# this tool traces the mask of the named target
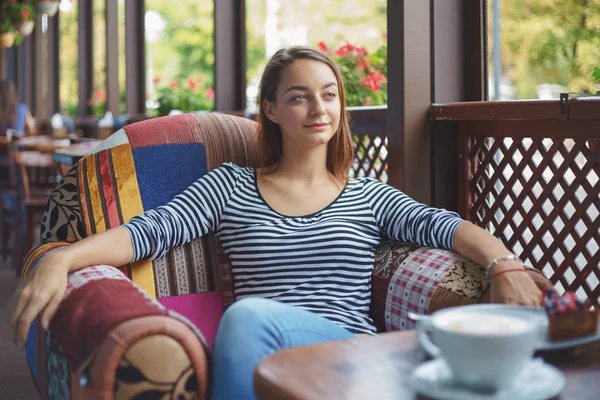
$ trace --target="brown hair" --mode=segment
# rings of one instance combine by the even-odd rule
[[[341,182],[345,182],[354,157],[354,153],[349,125],[349,119],[345,105],[345,91],[342,77],[335,63],[325,53],[303,46],[295,46],[277,51],[272,57],[266,66],[261,79],[258,100],[258,138],[256,150],[256,158],[260,167],[264,167],[264,173],[270,173],[275,170],[280,160],[282,151],[282,133],[279,125],[268,119],[263,106],[265,100],[272,102],[276,101],[276,93],[284,69],[298,59],[307,59],[321,62],[329,66],[335,75],[339,91],[340,111],[340,117],[338,129],[328,143],[326,165],[329,172]]]
[[[2,80],[0,83],[0,129],[4,129],[5,124],[10,128],[12,128],[16,117],[16,108],[18,100],[17,93],[14,84],[10,81],[6,80]],[[3,134],[5,132],[0,132]]]

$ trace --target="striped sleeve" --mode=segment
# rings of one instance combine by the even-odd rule
[[[370,178],[365,180],[364,192],[383,237],[390,239],[403,242],[415,243],[420,245],[441,248],[454,251],[454,233],[458,225],[464,221],[457,213],[427,206],[414,200],[405,194],[393,187]]]
[[[168,203],[155,209],[147,211],[142,214],[131,219],[129,223],[122,226],[129,231],[133,243],[134,255],[132,262],[142,259],[155,259],[164,256],[171,248],[179,246],[218,228],[222,213],[236,184],[242,169],[235,164],[227,163],[203,176]]]

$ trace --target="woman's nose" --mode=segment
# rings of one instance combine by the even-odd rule
[[[313,103],[312,111],[311,109],[311,115],[315,116],[322,115],[325,113],[325,108],[323,104],[322,100],[318,99]]]

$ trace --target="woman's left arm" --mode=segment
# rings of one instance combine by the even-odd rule
[[[394,240],[453,250],[481,265],[488,266],[494,259],[512,254],[498,239],[488,232],[462,219],[455,213],[427,206],[417,202],[395,188],[372,179],[365,180],[364,193],[383,236]],[[491,302],[537,306],[541,304],[541,293],[534,282],[524,270],[522,263],[514,260],[503,260],[492,266],[489,272],[491,279]],[[509,269],[519,269],[514,271],[499,273]]]
[[[495,303],[503,303],[530,306],[541,306],[541,292],[531,278],[525,273],[523,264],[517,260],[502,260],[492,266],[488,272],[491,279],[491,301]],[[454,247],[456,251],[465,257],[481,265],[487,266],[495,259],[512,254],[498,239],[485,230],[469,222],[460,223],[454,233]]]

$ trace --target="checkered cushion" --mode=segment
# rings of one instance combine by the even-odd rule
[[[482,267],[451,251],[392,242],[388,242],[381,245],[375,256],[375,265],[372,284],[372,299],[371,314],[379,331],[415,329],[415,322],[408,319],[408,313],[428,314],[443,308],[485,302],[489,302],[489,285]],[[537,270],[529,269],[528,273],[540,288],[551,287],[551,283]]]

